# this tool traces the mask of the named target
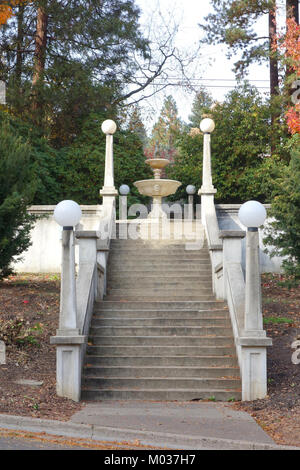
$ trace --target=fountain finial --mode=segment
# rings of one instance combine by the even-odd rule
[[[159,158],[160,152],[160,147],[158,141],[155,141],[154,155],[152,156],[155,158]]]

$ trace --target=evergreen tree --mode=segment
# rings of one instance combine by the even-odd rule
[[[175,142],[178,134],[182,126],[182,124],[178,116],[178,112],[176,103],[173,97],[170,94],[164,101],[157,123],[153,127],[152,133],[146,151],[146,155],[152,158],[157,150],[161,157],[169,159],[170,161],[174,161],[176,150]]]
[[[140,107],[137,105],[135,105],[132,111],[129,116],[129,120],[127,128],[128,131],[135,134],[139,137],[143,144],[144,145],[146,145],[147,141],[147,135],[146,130],[144,124],[142,120]]]
[[[278,94],[279,79],[278,74],[278,61],[276,56],[276,52],[272,49],[272,45],[276,38],[277,31],[276,18],[276,0],[211,0],[215,12],[210,14],[205,18],[206,23],[200,27],[207,33],[204,41],[213,44],[223,43],[229,46],[228,55],[230,57],[235,54],[242,52],[242,56],[235,64],[235,71],[241,78],[250,64],[254,62],[260,63],[267,59],[269,60],[270,70],[270,87],[271,95],[274,96]],[[257,20],[264,15],[268,15],[269,19],[269,25],[268,32],[263,36],[259,36],[253,28]]]
[[[139,11],[132,0],[38,0],[22,4],[16,14],[0,31],[0,67],[1,77],[8,85],[8,101],[13,111],[20,115],[32,119],[48,133],[57,147],[68,144],[80,133],[81,125],[91,112],[115,114],[112,104],[120,99],[126,86],[137,69],[136,56],[148,57],[148,43],[143,38],[138,25]]]
[[[210,109],[213,104],[213,99],[210,93],[208,93],[205,89],[201,89],[196,95],[192,106],[192,111],[190,117],[189,115],[189,120],[191,124],[191,126],[195,128],[199,128],[200,123],[203,118],[203,114],[208,113],[209,113]]]
[[[0,280],[13,272],[12,263],[20,259],[21,254],[30,246],[30,238],[29,234],[33,223],[33,218],[27,212],[27,207],[32,201],[35,190],[34,175],[31,169],[32,149],[28,143],[24,142],[22,138],[16,135],[8,120],[2,116],[0,130]]]
[[[71,146],[62,149],[64,163],[66,170],[62,175],[61,188],[65,199],[73,199],[82,204],[100,204],[100,198],[99,191],[103,186],[104,182],[105,160],[105,136],[101,130],[101,124],[104,120],[102,115],[91,114],[84,123],[82,133]],[[124,130],[118,130],[114,136],[114,163],[115,183],[116,189],[123,184],[129,185],[134,193],[133,182],[151,177],[151,171],[145,163],[145,159],[143,149],[143,143],[137,134]]]
[[[300,141],[299,134],[294,136],[290,143],[291,151],[291,158],[289,166],[286,167],[276,182],[276,186],[273,193],[272,205],[270,216],[275,219],[269,224],[268,234],[264,241],[269,246],[268,250],[272,256],[278,255],[283,258],[283,268],[288,277],[287,284],[290,286],[298,285],[300,280]]]
[[[212,135],[212,166],[213,184],[217,188],[216,201],[223,203],[240,203],[253,197],[263,202],[270,201],[274,179],[288,162],[284,162],[287,154],[279,147],[272,156],[269,142],[271,130],[270,125],[270,109],[268,101],[264,101],[257,89],[246,83],[229,92],[226,96],[222,104],[217,104],[211,111],[211,115],[215,122],[216,128]],[[190,183],[200,189],[202,176],[203,144],[203,135],[199,133],[195,134],[190,130],[181,132],[176,142],[177,152],[174,165],[166,170],[168,177],[181,181],[183,185],[179,196],[186,197],[184,188]],[[284,142],[280,126],[277,131]]]

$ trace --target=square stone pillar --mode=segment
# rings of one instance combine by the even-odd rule
[[[225,299],[226,297],[226,278],[227,274],[226,271],[228,264],[236,263],[241,265],[242,261],[242,240],[246,235],[246,231],[236,230],[221,230],[219,236],[219,238],[223,240],[223,289]]]
[[[86,341],[87,337],[78,335],[76,336],[56,336],[50,338],[50,343],[56,345],[56,387],[57,395],[63,397],[68,398],[76,402],[80,401],[81,393],[81,377],[82,363],[81,350],[82,346]]]

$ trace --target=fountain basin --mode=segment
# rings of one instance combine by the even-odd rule
[[[151,158],[146,160],[146,163],[150,165],[152,169],[162,169],[166,167],[170,162],[170,161],[164,158]]]
[[[169,195],[174,194],[177,190],[182,184],[181,182],[175,180],[163,179],[152,179],[144,180],[138,181],[134,183],[140,193],[140,194],[154,198],[159,197],[165,197]]]

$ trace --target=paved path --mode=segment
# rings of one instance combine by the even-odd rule
[[[205,402],[206,403],[190,402],[181,403],[173,402],[158,402],[128,401],[108,402],[104,402],[88,404],[83,410],[73,415],[71,421],[75,423],[99,425],[111,428],[118,428],[140,432],[179,434],[183,436],[204,436],[209,438],[251,441],[269,444],[274,444],[273,440],[268,436],[248,413],[234,410],[229,406],[219,402],[215,403]]]
[[[106,401],[87,404],[81,411],[74,414],[68,422],[4,415],[0,415],[0,428],[20,430],[75,438],[88,439],[110,443],[117,442],[130,442],[129,448],[135,448],[135,443],[156,448],[179,449],[248,450],[293,449],[287,446],[277,446],[274,442],[262,429],[248,413],[234,410],[227,403],[193,402],[178,402]]]

